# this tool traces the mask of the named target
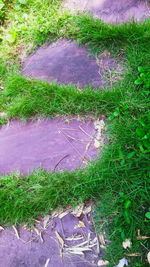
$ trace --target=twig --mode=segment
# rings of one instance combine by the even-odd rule
[[[48,267],[48,266],[50,259],[49,257],[46,262],[44,267]]]
[[[81,154],[74,146],[68,139],[66,135],[61,131],[61,132],[65,137],[70,144],[80,157],[84,160],[86,158],[82,155]]]
[[[18,231],[14,225],[12,227],[14,230],[15,234],[17,238],[17,239],[21,239],[20,238]]]
[[[61,161],[65,159],[65,158],[69,156],[69,154],[68,154],[64,156],[58,161],[58,162],[55,166],[53,171],[55,171],[57,167],[60,163]]]
[[[141,241],[140,243],[148,252],[149,250]]]
[[[79,128],[79,129],[88,136],[93,139],[93,136],[89,135],[80,125]]]
[[[72,139],[73,140],[83,142],[88,142],[90,140],[85,140],[73,137],[61,131],[63,133],[68,137]]]

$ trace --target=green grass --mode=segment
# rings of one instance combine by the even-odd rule
[[[149,113],[150,101],[150,71],[149,64],[150,54],[149,50],[150,44],[150,21],[138,24],[134,22],[118,26],[107,25],[88,16],[72,16],[68,14],[61,13],[58,8],[61,1],[57,1],[57,6],[53,1],[37,1],[28,1],[23,5],[15,5],[9,14],[9,24],[3,27],[3,37],[0,54],[4,55],[1,60],[0,71],[0,111],[7,113],[8,118],[23,118],[48,117],[56,115],[76,114],[83,115],[93,115],[98,116],[102,114],[108,117],[107,126],[107,134],[109,138],[109,145],[105,147],[102,156],[86,169],[73,172],[55,173],[47,173],[40,169],[26,178],[16,174],[1,177],[0,184],[0,222],[7,224],[26,222],[32,223],[32,219],[61,206],[74,205],[90,198],[97,201],[97,206],[95,210],[95,220],[98,231],[105,228],[112,243],[108,248],[105,256],[110,262],[110,266],[114,266],[120,258],[124,257],[128,253],[140,252],[143,256],[128,258],[132,267],[139,267],[148,266],[145,260],[149,244],[147,240],[137,241],[137,230],[141,229],[141,235],[149,235],[149,220],[144,217],[150,206],[149,202],[150,182],[149,156],[150,138],[150,117]],[[71,85],[66,86],[26,79],[18,74],[20,69],[18,56],[22,47],[24,52],[30,50],[44,42],[54,40],[60,37],[64,37],[77,40],[79,44],[84,44],[94,56],[107,49],[114,56],[125,56],[124,61],[126,72],[123,80],[115,84],[112,90],[108,89],[93,91],[89,87],[82,91]],[[125,238],[131,238],[133,246],[128,252],[123,250],[122,243]],[[28,14],[28,20],[22,19],[24,14]],[[7,122],[1,119],[1,123]]]

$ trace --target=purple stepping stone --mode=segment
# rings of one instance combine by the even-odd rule
[[[48,171],[61,171],[66,169],[70,171],[84,166],[85,161],[89,161],[97,157],[98,151],[93,145],[93,138],[96,132],[93,121],[92,119],[83,121],[72,119],[54,118],[52,119],[39,120],[34,122],[32,121],[25,123],[17,121],[13,121],[8,125],[3,126],[0,130],[0,174],[6,174],[18,170],[24,174],[28,174],[36,168],[43,168]]]
[[[26,76],[32,77],[38,79],[45,80],[49,82],[57,82],[61,84],[75,84],[81,87],[86,87],[84,86],[90,85],[96,88],[103,84],[103,80],[102,75],[98,74],[100,70],[94,58],[88,55],[88,51],[84,48],[78,45],[74,42],[63,39],[56,42],[48,46],[43,47],[39,48],[36,52],[28,57],[23,64],[23,69],[22,74]]]
[[[91,12],[94,16],[101,19],[105,22],[110,23],[122,23],[128,21],[129,21],[134,18],[134,20],[138,21],[143,20],[150,16],[150,12],[149,10],[150,6],[148,0],[95,0],[73,0],[75,1],[69,0],[65,0],[63,6],[72,11],[76,11],[77,10],[83,12],[83,11],[87,11]]]
[[[79,218],[75,217],[70,213],[60,219],[59,217],[53,218],[48,222],[47,227],[44,228],[42,221],[36,227],[37,231],[42,234],[42,240],[35,230],[26,230],[22,227],[19,227],[18,232],[20,239],[18,239],[15,232],[13,228],[7,228],[3,231],[0,232],[0,266],[3,267],[48,267],[89,267],[98,266],[97,263],[102,255],[102,251],[99,251],[98,244],[95,233],[93,227],[91,223],[91,214],[84,215],[84,217],[82,220],[83,225],[80,229],[78,226],[81,222]],[[74,254],[69,252],[67,248],[72,249],[73,247],[77,247]],[[64,243],[62,250],[61,248],[61,244],[59,240],[58,235],[63,239]],[[77,251],[77,249],[81,249],[80,254]],[[83,247],[85,250],[81,251]]]

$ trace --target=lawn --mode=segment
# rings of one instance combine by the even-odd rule
[[[112,267],[124,256],[128,258],[132,267],[138,267],[149,266],[145,259],[149,249],[148,239],[137,238],[139,229],[142,237],[149,235],[150,225],[150,170],[149,166],[150,152],[150,28],[150,19],[138,24],[133,21],[119,26],[106,24],[88,15],[79,15],[75,16],[62,12],[60,7],[61,1],[37,0],[32,1],[24,0],[17,1],[3,1],[0,37],[0,114],[7,114],[7,118],[1,115],[0,121],[1,125],[14,118],[25,119],[39,117],[51,117],[56,115],[77,114],[86,116],[91,115],[99,116],[103,115],[107,117],[107,133],[110,143],[104,147],[102,155],[91,165],[85,169],[72,172],[56,173],[47,173],[42,170],[38,170],[26,177],[15,174],[7,176],[1,176],[0,185],[0,223],[8,225],[25,222],[32,223],[32,220],[42,214],[47,214],[52,210],[62,206],[75,205],[89,199],[96,201],[94,216],[97,231],[105,230],[111,242],[107,249],[105,256]],[[85,45],[95,57],[100,53],[107,50],[115,57],[123,57],[124,67],[124,78],[114,84],[112,90],[107,88],[94,91],[90,88],[86,88],[82,91],[74,86],[59,85],[54,83],[50,84],[41,81],[29,80],[19,75],[22,58],[37,47],[47,42],[51,42],[62,37],[75,40],[80,44]],[[128,238],[132,240],[132,247],[127,251],[122,248],[122,242]],[[126,255],[140,253],[138,257]]]

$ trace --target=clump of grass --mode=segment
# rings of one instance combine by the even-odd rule
[[[14,75],[9,77],[5,83],[5,89],[2,93],[2,97],[3,105],[8,114],[10,118],[16,117],[21,118],[29,118],[35,116],[50,116],[58,114],[62,115],[67,114],[81,114],[88,115],[89,113],[95,115],[102,114],[106,112],[114,110],[121,98],[121,92],[116,90],[108,91],[99,91],[101,90],[94,91],[90,88],[86,88],[82,91],[71,85],[66,86],[64,85],[58,85],[54,83],[50,84],[43,82],[33,80],[29,81],[25,78],[18,75]]]

